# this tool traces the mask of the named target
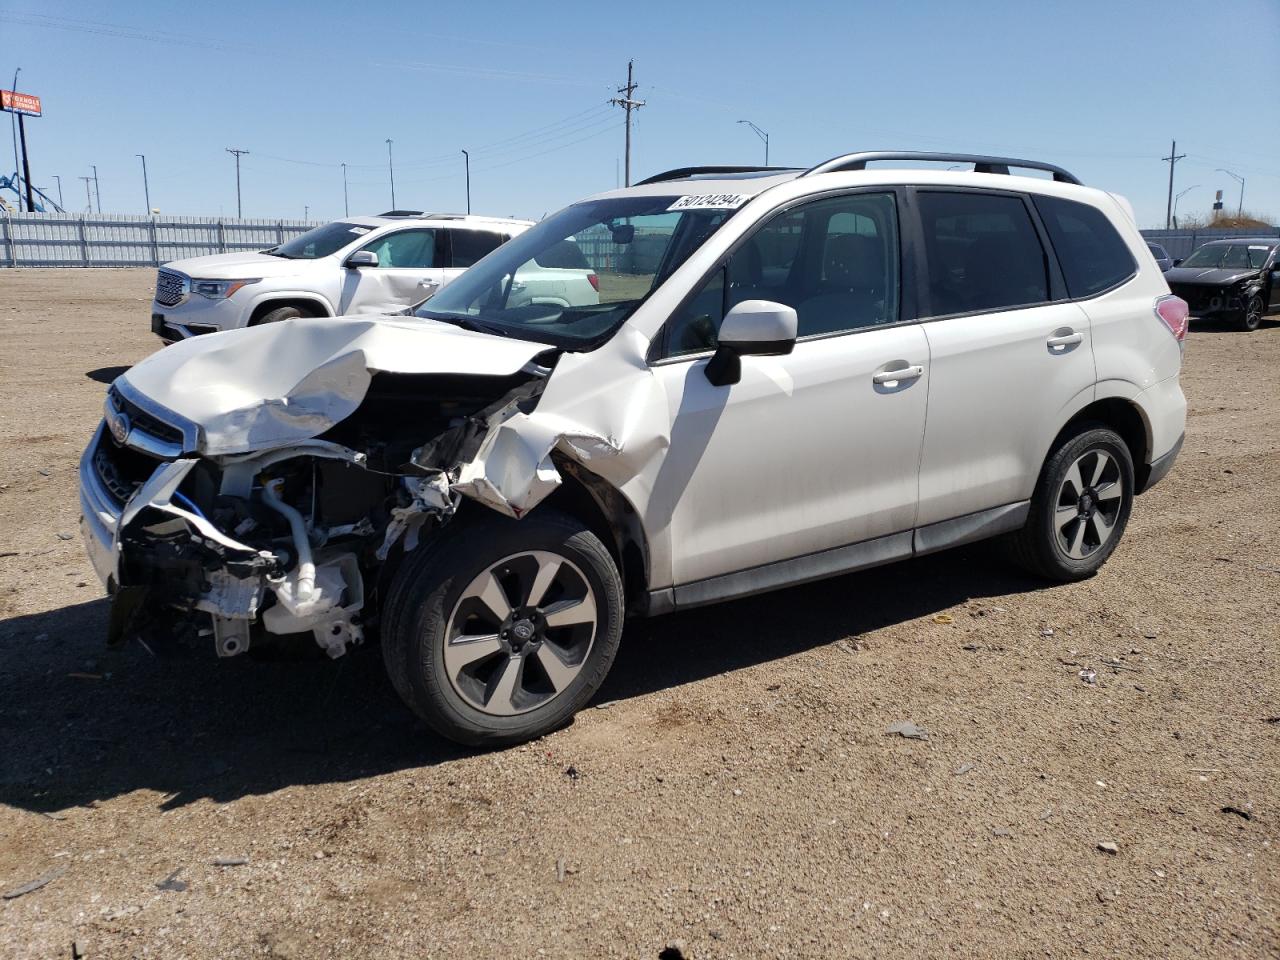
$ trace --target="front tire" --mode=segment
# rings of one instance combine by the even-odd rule
[[[283,306],[271,310],[263,314],[253,325],[261,325],[279,322],[284,320],[308,316],[301,309],[291,306]]]
[[[620,640],[624,611],[622,586],[616,565],[601,540],[574,517],[547,510],[516,521],[494,516],[477,520],[455,519],[443,532],[439,542],[411,553],[394,577],[388,600],[382,655],[393,685],[407,705],[439,735],[469,746],[503,746],[534,739],[565,725],[599,688],[611,666]]]
[[[1248,300],[1244,310],[1238,317],[1238,325],[1241,330],[1248,332],[1256,331],[1260,327],[1264,312],[1264,306],[1260,295],[1253,295]]]
[[[1046,462],[1032,498],[1026,525],[1008,539],[1010,557],[1026,570],[1048,579],[1069,582],[1086,579],[1096,573],[1115,549],[1125,529],[1131,511],[1134,487],[1134,469],[1130,449],[1115,431],[1097,424],[1085,424],[1057,444]]]

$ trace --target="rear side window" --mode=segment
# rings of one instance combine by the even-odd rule
[[[1054,197],[1036,196],[1034,202],[1047,230],[1063,273],[1069,294],[1073,298],[1089,297],[1115,286],[1132,276],[1136,270],[1136,264],[1127,245],[1103,213],[1088,205]]]
[[[931,316],[1010,309],[1049,301],[1047,262],[1037,231],[1023,200],[1017,196],[923,191],[918,196],[928,261]]]
[[[502,235],[494,232],[462,229],[449,230],[449,236],[451,243],[451,265],[455,268],[464,268],[469,267],[500,246],[504,239]]]

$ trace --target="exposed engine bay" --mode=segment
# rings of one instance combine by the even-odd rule
[[[332,424],[315,435],[295,440],[267,439],[268,449],[212,454],[227,437],[252,437],[258,426],[241,415],[221,437],[193,424],[138,389],[127,374],[108,393],[105,418],[81,465],[86,528],[100,521],[112,527],[112,559],[94,561],[114,594],[111,640],[135,637],[150,647],[183,635],[211,636],[219,656],[240,655],[274,636],[309,634],[331,658],[362,642],[384,569],[452,518],[466,497],[511,517],[519,517],[559,485],[552,449],[574,449],[577,460],[617,450],[607,438],[582,432],[547,433],[530,448],[529,433],[504,437],[504,424],[532,413],[560,354],[544,345],[524,343],[530,358],[509,374],[372,370],[367,351],[343,353],[325,365],[351,391],[334,390],[327,401],[338,411]],[[326,407],[316,400],[316,374],[307,380],[306,424],[313,431]],[[281,424],[300,406],[287,394],[274,404]],[[273,402],[259,400],[257,410],[271,409]]]

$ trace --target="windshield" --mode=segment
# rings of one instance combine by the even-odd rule
[[[606,340],[648,295],[712,235],[734,210],[707,208],[670,210],[680,197],[632,197],[586,202],[567,207],[499,248],[414,311],[420,317],[450,321],[510,336],[550,343],[570,349],[587,349]]]
[[[1270,248],[1265,245],[1225,244],[1203,245],[1182,263],[1183,267],[1236,268],[1260,269],[1264,264]]]
[[[292,259],[315,259],[329,256],[376,228],[347,222],[336,221],[309,231],[265,252],[275,256]]]

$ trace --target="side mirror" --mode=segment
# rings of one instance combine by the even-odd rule
[[[746,355],[786,355],[791,353],[797,337],[798,319],[794,308],[775,302],[760,300],[748,300],[737,304],[725,315],[719,331],[717,350],[705,368],[705,375],[713,385],[724,386],[739,382],[741,378],[740,357]]]
[[[351,254],[345,261],[344,266],[349,269],[357,269],[361,267],[375,267],[379,266],[379,259],[376,252],[369,250],[360,250]]]
[[[1172,262],[1172,266],[1176,267],[1182,264],[1184,258],[1175,258]]]

